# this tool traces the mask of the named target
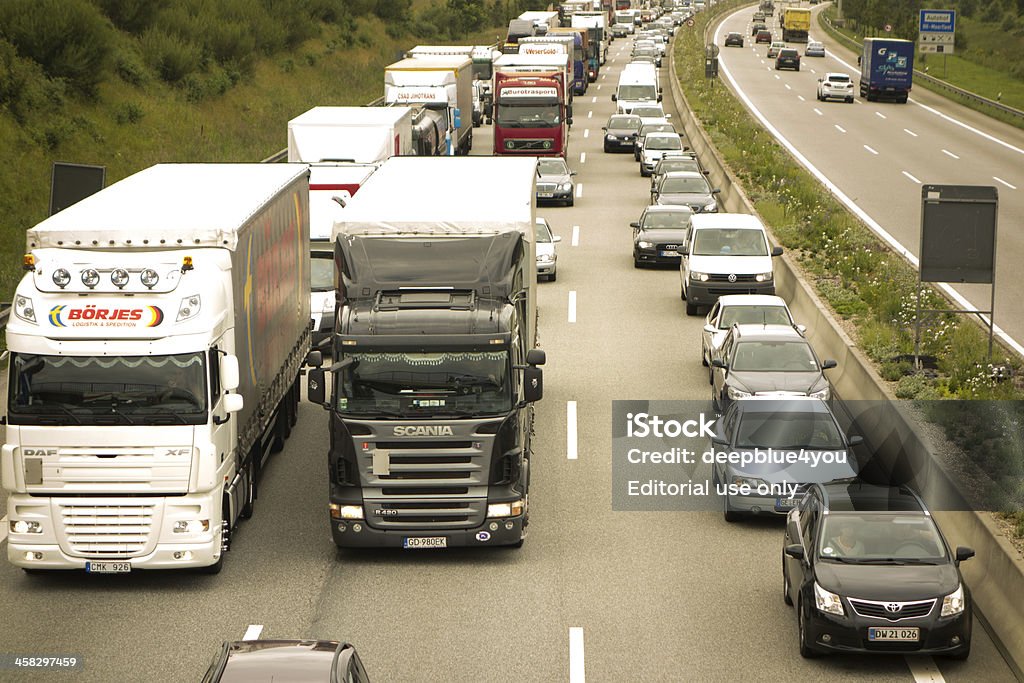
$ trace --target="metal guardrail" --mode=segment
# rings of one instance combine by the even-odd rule
[[[953,85],[943,80],[932,76],[922,71],[914,69],[914,78],[922,80],[939,89],[973,102],[996,110],[1019,119],[1024,123],[1024,111],[1006,105]],[[858,50],[862,47],[860,43],[839,31],[827,16],[820,16],[820,21],[826,25],[833,33],[846,43]]]
[[[287,148],[285,148],[260,161],[259,163],[278,163],[286,160],[288,151]],[[382,105],[384,102],[384,96],[381,96],[365,105],[369,107]]]
[[[12,302],[4,302],[0,304],[0,333],[4,332],[8,321],[10,317],[12,308]]]

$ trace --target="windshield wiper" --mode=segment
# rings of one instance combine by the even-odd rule
[[[177,412],[168,408],[158,405],[153,407],[157,412],[153,413],[153,415],[171,415],[183,424],[191,424]]]
[[[138,424],[130,417],[125,413],[117,409],[117,405],[116,402],[110,405],[110,411],[114,414],[122,418],[130,425],[134,425]]]
[[[62,405],[54,403],[44,403],[42,407],[50,408],[50,407],[54,408],[73,420],[75,424],[82,425],[82,423],[74,413],[68,408]],[[35,414],[34,417],[44,417],[43,415]]]
[[[371,409],[356,411],[347,409],[336,411],[341,414],[342,418],[348,417],[356,419],[370,419],[393,418],[405,418],[412,417],[399,411],[378,409]]]

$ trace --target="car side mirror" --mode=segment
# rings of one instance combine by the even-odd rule
[[[864,441],[863,437],[859,435],[855,435],[848,438],[848,445],[851,447],[862,445]]]
[[[663,101],[663,97],[662,94],[659,93],[657,98],[657,102],[661,102]]]
[[[219,378],[221,386],[224,391],[233,391],[238,388],[240,381],[240,375],[239,364],[237,356],[231,354],[227,354],[220,359],[219,372]]]
[[[720,359],[713,359],[711,363],[713,367],[724,369],[729,368],[726,362]]]
[[[719,194],[721,193],[721,189],[720,188],[716,188],[711,191],[712,194]]]
[[[320,405],[326,408],[326,393],[325,370],[322,368],[316,368],[309,371],[307,378],[307,394],[308,400],[312,403]]]
[[[570,172],[569,176],[576,176],[577,174],[577,172]]]
[[[553,242],[558,243],[562,241],[562,237],[560,236],[553,236]]]
[[[795,544],[785,546],[784,551],[785,555],[794,559],[801,560],[805,560],[805,551],[802,545]]]
[[[782,255],[784,251],[782,247],[777,247],[772,248],[771,255],[773,257],[777,257]]]
[[[601,128],[601,130],[606,131],[609,129],[605,126]]]
[[[690,253],[690,249],[688,245],[684,245],[678,250],[680,254],[684,256],[688,256]]]
[[[832,359],[826,359],[822,364],[822,369],[825,370],[831,369],[837,367],[837,361]]]
[[[630,227],[635,228],[640,228],[640,223],[638,222],[631,222],[630,225]]]
[[[611,101],[616,102],[617,100],[616,94],[614,93],[612,93],[611,97]]]
[[[313,350],[308,353],[306,360],[306,364],[311,367],[321,367],[323,364],[323,353],[319,350]]]
[[[963,546],[957,546],[955,553],[955,557],[957,563],[967,560],[975,556],[976,554],[975,550],[969,547]]]
[[[703,327],[704,331],[714,334],[717,330],[717,329],[714,325],[710,324],[707,324]]]

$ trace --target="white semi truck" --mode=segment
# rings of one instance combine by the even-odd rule
[[[389,105],[422,106],[437,116],[437,121],[444,138],[451,143],[446,146],[450,155],[467,155],[472,148],[473,128],[473,61],[468,55],[432,55],[428,54],[412,58],[407,58],[385,67],[385,102]]]
[[[25,570],[80,569],[95,573],[121,573],[144,569],[197,568],[213,574],[220,571],[236,520],[252,515],[260,472],[269,454],[281,448],[297,419],[300,369],[310,350],[308,169],[292,164],[162,164],[141,171],[44,220],[27,233],[26,274],[17,288],[6,338],[10,361],[5,442],[0,453],[0,479],[7,493],[8,559]]]
[[[288,122],[288,161],[310,163],[329,161],[341,161],[355,163],[373,163],[383,161],[389,157],[414,154],[413,129],[414,110],[405,106],[381,107],[316,106]]]

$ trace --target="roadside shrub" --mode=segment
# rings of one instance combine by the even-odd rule
[[[1006,12],[1001,25],[1001,30],[1008,33],[1013,32],[1017,27],[1018,23],[1017,16],[1012,12]]]
[[[49,79],[38,64],[31,60],[19,57],[15,45],[0,37],[0,106],[5,106],[19,124],[24,125],[40,113],[58,111],[64,103],[65,87],[63,81]]]
[[[207,37],[207,45],[214,59],[219,63],[225,65],[234,65],[245,72],[251,72],[254,62],[256,46],[255,38],[248,25],[242,21],[231,20],[219,22],[210,26]]]
[[[144,112],[142,108],[139,104],[132,102],[124,102],[119,105],[115,111],[115,121],[120,125],[134,124],[139,122],[144,116]]]
[[[137,87],[142,85],[147,79],[148,74],[138,55],[132,52],[127,52],[123,50],[117,53],[115,60],[115,72],[119,78],[126,83]]]
[[[140,39],[140,46],[144,57],[148,65],[158,74],[161,79],[169,83],[178,83],[198,69],[201,62],[201,53],[198,46],[177,36],[168,34],[158,29],[148,29]]]
[[[140,34],[153,23],[159,12],[168,6],[170,0],[92,0],[116,27],[130,33]]]
[[[84,95],[93,96],[98,85],[104,78],[107,72],[113,36],[108,23],[96,6],[84,0],[4,0],[0,5],[0,33],[16,46],[18,53],[35,61],[49,77],[64,79],[70,87]]]

